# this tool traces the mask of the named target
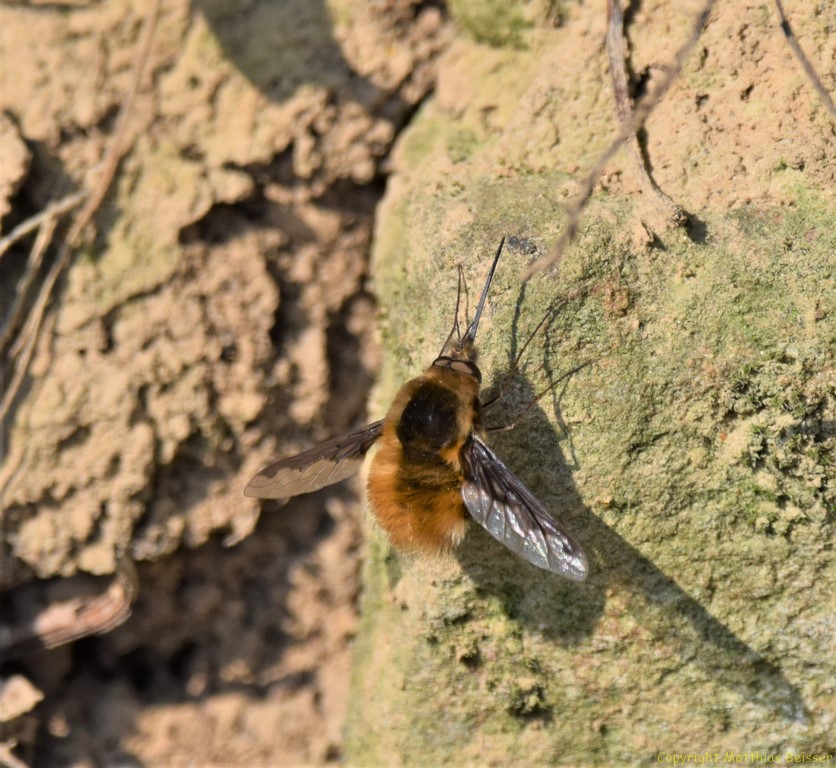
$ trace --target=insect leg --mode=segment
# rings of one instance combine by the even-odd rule
[[[516,427],[519,422],[525,417],[544,396],[554,389],[557,385],[566,380],[573,375],[594,362],[594,360],[587,360],[575,366],[559,376],[556,380],[530,400],[522,411],[516,416],[512,422],[503,425],[489,426],[484,428],[488,432],[508,431]],[[488,402],[496,402],[499,398],[499,396]]]
[[[482,409],[486,408],[492,405],[504,397],[508,390],[512,379],[514,375],[519,369],[522,358],[525,352],[530,344],[548,320],[552,318],[556,313],[566,305],[565,300],[549,308],[523,345],[513,361],[500,386],[498,393],[486,401],[482,403]]]

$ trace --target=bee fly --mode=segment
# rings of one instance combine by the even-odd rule
[[[479,397],[482,375],[476,364],[474,342],[489,288],[504,244],[503,239],[493,261],[473,319],[463,337],[452,340],[458,326],[457,320],[438,357],[423,374],[401,386],[385,418],[262,469],[250,482],[243,493],[251,497],[285,499],[331,485],[357,472],[370,448],[380,440],[380,448],[372,460],[367,487],[369,503],[378,523],[387,533],[392,544],[401,549],[439,551],[462,542],[470,516],[510,550],[536,566],[580,582],[587,577],[587,560],[581,548],[563,527],[487,445]]]

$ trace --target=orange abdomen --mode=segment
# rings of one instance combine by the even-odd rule
[[[440,550],[458,544],[465,534],[467,523],[465,508],[460,492],[462,478],[451,466],[415,467],[404,461],[403,451],[394,430],[390,436],[384,431],[380,448],[371,465],[367,487],[369,503],[377,521],[386,532],[395,547],[408,550]]]
[[[379,449],[371,464],[367,487],[370,506],[379,524],[387,533],[393,545],[402,549],[441,550],[458,544],[465,535],[468,517],[461,494],[464,479],[459,456],[462,447],[478,421],[478,383],[472,376],[431,367],[423,376],[409,382],[399,391],[385,420]]]

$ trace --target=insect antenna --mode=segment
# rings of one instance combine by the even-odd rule
[[[442,356],[447,349],[454,334],[456,335],[456,347],[460,347],[462,343],[460,331],[459,320],[460,303],[462,294],[462,288],[464,281],[463,269],[461,265],[458,265],[458,280],[456,302],[453,325],[439,353],[438,357]],[[466,283],[465,285],[465,293],[466,291]]]

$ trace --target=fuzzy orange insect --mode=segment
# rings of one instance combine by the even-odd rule
[[[585,554],[571,536],[487,445],[479,395],[481,380],[474,345],[479,322],[504,242],[497,251],[483,289],[474,318],[463,337],[452,342],[452,331],[440,354],[422,375],[405,383],[398,393],[384,419],[266,467],[252,479],[243,492],[250,497],[285,499],[333,484],[357,472],[368,450],[379,441],[381,446],[372,459],[367,486],[369,503],[375,518],[397,548],[436,551],[461,543],[471,517],[510,550],[536,566],[577,581],[585,580],[588,569]]]

